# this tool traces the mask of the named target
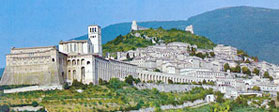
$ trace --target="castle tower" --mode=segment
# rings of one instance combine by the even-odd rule
[[[132,20],[131,31],[135,31],[139,29],[138,28],[136,21],[134,20],[133,22]]]
[[[94,48],[93,53],[95,54],[99,54],[97,55],[102,56],[102,48],[101,33],[101,27],[97,25],[92,25],[88,26],[88,37],[91,42],[93,46],[93,50]]]
[[[186,31],[190,32],[190,33],[194,34],[193,25],[190,25],[186,27],[185,30]]]

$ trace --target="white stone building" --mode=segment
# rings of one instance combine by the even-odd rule
[[[131,31],[144,30],[150,29],[148,28],[142,27],[137,25],[137,22],[134,20],[133,22],[132,20]]]

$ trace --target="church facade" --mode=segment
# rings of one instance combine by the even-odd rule
[[[136,73],[137,67],[134,65],[115,60],[107,59],[102,58],[101,28],[100,26],[96,25],[89,25],[88,28],[88,40],[77,40],[63,41],[59,42],[58,48],[55,46],[43,47],[21,48],[12,48],[10,54],[6,54],[6,67],[1,80],[0,85],[23,85],[21,84],[30,85],[60,85],[66,83],[71,83],[75,80],[79,81],[85,84],[93,83],[94,84],[98,84],[98,79],[108,80],[111,78],[116,77],[122,79],[122,80],[129,75],[132,75],[133,77],[137,77]]]

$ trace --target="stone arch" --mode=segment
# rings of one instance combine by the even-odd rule
[[[72,65],[76,65],[76,60],[74,58],[72,61]]]
[[[85,67],[81,67],[81,81],[85,81]]]
[[[68,60],[67,63],[69,65],[71,65],[71,60]]]
[[[87,61],[87,65],[91,64],[90,63],[90,61]]]
[[[77,80],[76,71],[77,70],[73,70],[73,80]]]
[[[80,60],[78,58],[77,60],[77,65],[81,64],[80,63]]]
[[[158,81],[158,76],[157,77],[156,75],[155,80]]]
[[[81,65],[84,65],[85,63],[85,59],[81,59]]]

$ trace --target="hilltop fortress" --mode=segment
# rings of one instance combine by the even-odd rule
[[[6,66],[0,85],[61,85],[65,83],[72,83],[74,79],[83,82],[81,83],[90,84],[88,83],[98,84],[98,79],[108,80],[113,77],[117,77],[121,79],[125,78],[128,75],[133,75],[135,78],[136,70],[135,65],[125,63],[118,61],[113,60],[109,60],[102,58],[101,28],[100,26],[96,25],[89,25],[88,28],[88,40],[81,40],[61,41],[59,44],[59,49],[55,46],[43,47],[21,48],[12,48],[10,54],[6,55]]]

